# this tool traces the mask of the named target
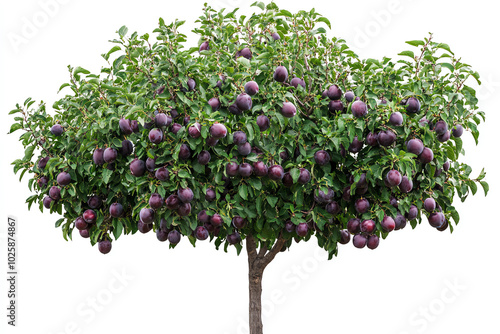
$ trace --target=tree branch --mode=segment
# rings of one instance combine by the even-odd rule
[[[264,267],[266,266],[274,259],[278,252],[280,252],[282,248],[286,241],[282,236],[281,233],[280,235],[276,242],[272,248],[264,258]]]
[[[255,240],[251,234],[248,234],[246,238],[246,246],[248,257],[249,264],[251,265],[257,257],[256,246],[256,244]]]

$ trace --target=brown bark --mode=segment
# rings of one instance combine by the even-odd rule
[[[261,299],[262,291],[262,280],[264,269],[274,258],[284,245],[285,241],[281,236],[277,239],[273,247],[269,251],[267,248],[267,244],[261,244],[258,254],[255,240],[252,235],[248,235],[246,239],[246,245],[248,257],[249,269],[249,322],[250,334],[263,334],[262,311]]]

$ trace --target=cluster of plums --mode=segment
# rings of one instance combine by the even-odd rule
[[[191,205],[194,195],[192,189],[184,188],[164,199],[157,193],[150,194],[149,208],[143,208],[139,213],[138,230],[144,234],[152,229],[156,211],[164,206],[182,217],[191,214]],[[180,115],[174,108],[167,112],[156,110],[152,119],[144,125],[148,131],[148,139],[154,146],[164,142],[166,130],[175,135],[185,126],[189,137],[196,139],[202,136],[202,125],[197,121],[191,122],[189,115],[184,118],[181,124],[174,121]],[[287,187],[293,186],[294,180],[291,173],[278,164],[268,165],[259,160],[253,163],[230,161],[225,166],[226,177],[251,177],[266,177]],[[368,106],[351,91],[343,93],[339,85],[333,84],[322,92],[322,97],[329,99],[328,110],[333,113],[348,111],[343,99],[356,119],[368,115]],[[350,235],[354,233],[353,242],[354,247],[376,249],[380,239],[375,235],[376,225],[374,221],[354,218],[349,221],[346,229],[341,231],[340,243],[344,244],[350,241]],[[355,136],[347,150],[352,153],[359,153],[365,145],[390,147],[396,140],[396,133],[388,127],[376,132],[369,132],[364,140]],[[124,139],[119,150],[111,147],[94,149],[93,160],[97,166],[107,164],[107,168],[113,169],[119,153],[125,157],[133,153],[134,146],[130,140]],[[135,157],[129,165],[130,173],[138,178],[147,172],[158,180],[167,181],[170,175],[167,166],[157,166],[155,159],[148,157],[145,161]],[[218,235],[223,222],[218,212],[210,216],[203,210],[198,213],[199,225],[192,234],[199,240],[206,240],[210,233]],[[252,97],[260,91],[256,81],[247,81],[243,90],[227,108],[235,116],[252,109]],[[96,220],[96,210],[102,206],[102,199],[93,195],[88,201],[89,208],[75,220],[75,226],[85,238],[89,238],[89,228]],[[464,128],[457,123],[450,132],[446,122],[442,120],[433,123],[424,118],[419,123],[430,127],[440,142],[446,142],[451,136],[460,137]],[[335,199],[334,191],[328,188],[326,194],[320,189],[314,190],[314,201],[334,217],[343,209]],[[419,213],[417,207],[412,205],[408,213],[394,217],[385,216],[380,225],[384,232],[401,229],[406,225],[406,219],[415,219]],[[407,151],[416,155],[421,163],[430,163],[433,159],[433,153],[419,138],[411,138],[406,143]],[[403,176],[396,170],[390,170],[383,181],[387,187],[398,187],[402,193],[408,193],[414,188],[410,178]],[[244,131],[233,131],[231,138],[240,156],[246,156],[253,152],[259,156],[262,152],[248,142]],[[57,177],[58,186],[52,186],[43,201],[45,207],[50,208],[52,202],[60,199],[61,186],[65,186],[71,182],[71,175],[63,170]],[[439,229],[446,229],[447,223],[442,212],[436,210],[435,200],[427,198],[423,206],[429,213],[429,224]],[[204,143],[210,147],[216,146],[220,140],[228,135],[228,129],[221,122],[214,122],[209,127],[209,134]],[[303,78],[293,77],[288,84],[288,69],[278,65],[273,74],[273,80],[297,88],[307,88]],[[162,219],[157,234],[158,240],[178,244],[182,235]],[[288,220],[285,224],[285,230],[300,237],[306,236],[311,229],[315,229],[314,224],[301,223],[297,225]],[[118,125],[121,132],[125,136],[140,132],[138,121],[121,118]],[[235,216],[231,221],[236,231],[226,237],[229,243],[234,244],[242,241],[238,232],[246,223],[245,219]],[[314,153],[314,162],[321,167],[330,164],[331,158],[327,151],[320,149]],[[420,101],[413,96],[402,101],[408,114],[417,113],[420,109]],[[283,101],[280,110],[283,117],[292,118],[298,113],[293,102]],[[360,215],[370,210],[369,199],[361,197],[355,201],[355,209]],[[120,218],[126,209],[117,201],[109,206],[109,217]],[[368,191],[366,175],[362,174],[356,185],[356,194],[362,196]],[[180,160],[187,160],[193,157],[189,144],[181,143],[178,156]],[[265,114],[257,115],[256,123],[262,132],[270,128],[270,119]],[[311,172],[305,168],[300,168],[297,183],[305,186],[311,179]],[[396,127],[403,125],[404,117],[400,112],[393,112],[388,119],[389,124]],[[209,150],[203,150],[195,157],[200,165],[206,165],[212,160]],[[99,242],[99,249],[103,254],[111,251],[111,241],[104,239]],[[212,97],[207,101],[213,112],[221,108],[219,97]],[[248,47],[237,51],[236,57],[252,58],[252,52]],[[186,83],[187,88],[181,87],[183,92],[196,90],[195,79],[189,78]],[[53,136],[61,136],[64,130],[60,124],[56,124],[50,129]],[[343,189],[342,199],[348,202],[351,198],[350,184]],[[216,199],[215,190],[208,188],[205,199],[212,201]],[[41,189],[50,181],[46,175],[37,180]],[[43,157],[37,165],[42,171],[50,157]],[[209,41],[200,44],[200,51],[209,50]],[[221,75],[216,87],[221,89],[226,77]],[[280,153],[281,159],[286,160],[288,152]],[[166,87],[162,86],[154,94],[161,94]],[[449,169],[448,161],[439,172]],[[346,150],[342,145],[340,154],[345,156]],[[275,33],[272,39],[279,40],[279,35]],[[391,204],[398,206],[395,198]],[[381,100],[380,104],[386,104],[386,100]]]

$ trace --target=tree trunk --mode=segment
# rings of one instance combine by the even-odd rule
[[[262,281],[263,269],[261,270],[254,268],[250,265],[249,272],[249,322],[250,334],[263,334],[262,313],[261,301],[262,289]]]
[[[261,243],[259,250],[257,254],[257,245],[252,235],[248,235],[246,239],[246,245],[248,257],[249,269],[249,324],[250,334],[263,334],[262,311],[261,297],[262,293],[262,279],[264,270],[269,263],[273,260],[276,255],[282,248],[285,243],[285,239],[280,236],[276,241],[273,247],[269,251],[266,243]]]

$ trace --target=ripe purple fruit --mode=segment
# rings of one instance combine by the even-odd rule
[[[378,135],[378,141],[379,145],[387,147],[391,145],[395,142],[396,138],[396,134],[393,132],[389,130],[385,131],[380,131]]]
[[[245,93],[241,93],[243,94],[238,95],[236,99],[236,105],[239,110],[244,111],[250,110],[252,107],[252,100],[251,96]]]
[[[434,128],[435,133],[438,135],[444,135],[448,130],[448,126],[446,122],[442,120],[441,120],[437,122]]]
[[[432,227],[439,228],[445,223],[445,217],[443,213],[441,212],[434,212],[430,214],[428,218],[429,223]]]
[[[124,157],[129,155],[132,154],[134,148],[132,142],[129,140],[126,139],[122,141],[122,145],[119,150],[121,155],[124,156]]]
[[[389,122],[394,126],[401,126],[403,123],[403,117],[401,113],[399,112],[393,112],[390,116]]]
[[[216,146],[219,140],[215,138],[211,137],[208,137],[206,140],[206,144],[209,146],[213,147]]]
[[[344,244],[350,243],[349,242],[351,237],[350,236],[349,232],[346,230],[341,230],[340,233],[340,238],[339,243]]]
[[[48,209],[50,209],[51,205],[51,204],[54,200],[51,197],[47,196],[45,198],[44,196],[43,202],[43,206]]]
[[[103,254],[107,254],[111,251],[112,245],[110,240],[102,240],[98,242],[98,250]]]
[[[92,209],[98,209],[102,204],[102,200],[97,196],[90,196],[87,202],[88,206]]]
[[[355,205],[355,209],[358,213],[362,214],[368,212],[369,208],[370,208],[370,204],[368,200],[364,198],[356,200]]]
[[[251,96],[252,96],[258,93],[259,89],[259,88],[258,84],[254,81],[249,81],[244,85],[244,89],[247,94]]]
[[[60,188],[56,186],[52,186],[49,191],[49,195],[53,200],[57,200],[61,199]]]
[[[90,237],[90,233],[88,229],[82,229],[84,230],[79,230],[79,234],[80,234],[82,238],[88,238]]]
[[[329,214],[336,215],[341,211],[341,207],[340,206],[336,201],[333,201],[329,203],[325,206],[325,209]]]
[[[230,162],[226,164],[226,174],[231,177],[238,175],[238,171],[239,165],[235,162]]]
[[[377,235],[370,235],[367,240],[367,244],[366,244],[369,249],[373,250],[377,248],[379,244],[380,239],[379,238]]]
[[[274,165],[268,168],[268,175],[271,180],[277,181],[282,179],[284,175],[284,170],[282,166],[280,165]]]
[[[195,89],[196,85],[196,83],[194,79],[190,78],[189,78],[187,82],[187,84],[189,91],[193,91]],[[173,118],[175,118],[174,116]]]
[[[138,133],[139,131],[139,124],[137,120],[131,120],[130,123],[131,129],[132,129],[134,133]]]
[[[86,228],[90,226],[88,225],[82,217],[79,217],[75,219],[75,228],[80,231],[83,230],[88,229]]]
[[[156,170],[155,175],[156,179],[160,180],[161,181],[167,181],[169,176],[169,172],[167,168],[165,167],[161,167]]]
[[[355,96],[353,92],[352,91],[348,91],[344,94],[344,98],[345,98],[347,102],[352,102],[354,100]]]
[[[333,100],[329,102],[328,107],[329,111],[333,113],[334,113],[338,111],[342,111],[344,110],[344,106],[342,102],[343,101],[337,100]]]
[[[130,125],[130,121],[126,119],[122,118],[119,121],[119,127],[121,131],[124,135],[128,135],[132,134],[133,131]]]
[[[274,32],[275,33],[271,33],[273,34],[271,35],[274,40],[278,40],[280,39],[280,35],[278,33]]]
[[[177,123],[173,123],[170,128],[170,132],[174,134],[175,136],[178,133],[183,126],[181,124]]]
[[[347,229],[351,234],[355,234],[360,232],[360,228],[361,222],[358,218],[353,218],[349,220],[347,225]]]
[[[154,172],[156,168],[156,166],[155,159],[148,157],[145,164],[145,168],[150,172]]]
[[[200,152],[198,156],[198,163],[202,165],[206,165],[210,162],[211,158],[211,156],[209,152],[205,150],[204,150]]]
[[[396,224],[393,218],[386,215],[380,223],[384,231],[389,232],[393,231],[395,228]]]
[[[131,163],[129,169],[130,167],[131,174],[137,177],[144,175],[146,168],[145,162],[136,158]]]
[[[443,165],[443,169],[446,173],[449,169],[450,167],[450,161],[446,161]]]
[[[433,160],[434,157],[433,152],[430,148],[425,147],[419,157],[420,162],[424,164],[429,163]]]
[[[41,158],[38,163],[38,168],[41,170],[45,169],[47,163],[50,159],[50,157],[46,156],[48,157]],[[102,158],[103,150],[101,149],[96,149],[94,152],[94,163],[98,164],[96,161],[96,151],[98,156],[100,153],[100,156],[98,162],[102,162],[98,165],[102,165],[104,162],[104,160]]]
[[[167,237],[169,242],[174,245],[179,243],[181,238],[181,235],[177,230],[173,230],[169,232]]]
[[[177,213],[181,216],[186,216],[190,214],[191,210],[191,204],[189,203],[182,203],[181,205],[180,203],[178,210],[177,208]]]
[[[57,182],[60,186],[64,186],[68,185],[71,181],[71,177],[70,174],[64,171],[57,175]]]
[[[296,232],[299,237],[305,237],[307,235],[309,228],[307,223],[299,223],[296,227]]]
[[[168,196],[166,200],[165,201],[166,207],[170,210],[176,210],[178,209],[181,202],[177,195],[173,194],[169,196]]]
[[[194,234],[196,238],[197,239],[201,241],[205,240],[209,237],[209,233],[207,229],[203,226],[199,226],[195,229]]]
[[[266,164],[263,163],[265,162],[259,161],[258,161],[253,164],[254,169],[254,173],[255,175],[260,177],[268,175],[268,168]]]
[[[402,193],[408,193],[412,190],[413,186],[413,183],[407,176],[403,176],[400,185],[399,183],[399,188]]]
[[[309,171],[308,170],[304,168],[300,168],[300,172],[298,180],[298,183],[303,185],[309,183],[311,179],[311,175]]]
[[[338,86],[334,84],[329,87],[327,91],[327,95],[330,100],[338,100],[340,99],[342,95],[342,91]]]
[[[209,50],[209,41],[206,41],[202,42],[199,48],[200,53],[202,51]]]
[[[414,97],[411,97],[407,99],[406,106],[406,111],[409,113],[416,113],[420,111],[420,103],[418,99]]]
[[[235,131],[233,134],[233,143],[237,145],[241,145],[247,142],[247,137],[245,133],[241,131]]]
[[[289,118],[294,117],[296,114],[296,107],[290,102],[284,102],[282,107],[281,112],[284,117]]]
[[[303,87],[305,90],[306,86],[305,81],[301,78],[295,77],[291,80],[290,84],[294,87],[297,88],[299,85]]]
[[[335,195],[334,191],[330,188],[327,188],[327,192],[326,194],[320,189],[315,190],[313,196],[314,196],[314,200],[318,203],[323,204],[332,202]]]
[[[419,139],[411,139],[406,143],[407,151],[416,155],[420,155],[424,149],[424,147],[423,142]]]
[[[432,198],[428,198],[424,200],[424,204],[423,205],[424,209],[428,212],[433,212],[436,208],[436,203],[434,199]]]
[[[156,210],[160,209],[163,205],[163,198],[157,193],[152,193],[149,199],[149,204],[152,209]]]
[[[444,134],[440,135],[437,135],[437,138],[439,142],[445,142],[449,140],[450,138],[450,132],[448,129]]]
[[[178,198],[184,203],[189,203],[193,200],[194,196],[194,194],[192,190],[188,187],[186,188],[182,188],[178,189],[177,194]]]
[[[241,110],[237,107],[236,103],[231,104],[228,108],[228,109],[232,114],[236,115],[240,115],[242,114],[242,110]]]
[[[354,102],[353,102],[351,106],[351,111],[354,117],[358,117],[358,118],[366,116],[368,112],[367,107],[365,103],[359,100]]]
[[[245,225],[246,224],[246,220],[243,218],[239,216],[234,216],[232,220],[232,223],[234,227],[238,229],[242,229]]]
[[[117,157],[118,153],[116,149],[108,147],[108,148],[105,149],[103,154],[103,158],[106,163],[111,163],[115,161]]]
[[[149,208],[142,208],[139,214],[140,218],[140,220],[145,224],[150,224],[153,222],[154,218],[154,210],[153,210]]]
[[[218,139],[223,138],[227,135],[227,131],[226,127],[223,124],[219,123],[214,123],[210,128],[210,133],[212,137]]]
[[[252,54],[251,50],[247,47],[246,47],[237,52],[237,57],[241,57],[240,56],[250,60],[251,58],[252,60]]]
[[[63,127],[59,124],[56,124],[52,126],[50,132],[55,136],[61,136],[64,130],[63,131]]]
[[[387,173],[386,177],[387,183],[392,187],[398,186],[401,182],[402,181],[402,177],[398,170],[391,170]]]
[[[197,122],[188,128],[188,132],[189,136],[190,136],[195,139],[200,137],[201,135],[201,125]]]
[[[153,226],[153,224],[146,224],[140,220],[138,222],[138,229],[141,233],[145,234],[152,230]]]
[[[330,162],[330,156],[327,151],[322,150],[318,150],[320,151],[315,152],[314,157],[315,162],[319,165],[322,166],[323,166]]]
[[[462,136],[464,129],[462,125],[458,124],[457,124],[453,127],[452,132],[453,136],[457,138]]]
[[[84,211],[82,217],[83,218],[85,222],[90,224],[95,222],[97,217],[97,216],[94,210],[90,209],[88,209]]]
[[[109,210],[110,215],[115,218],[121,217],[121,214],[122,216],[124,210],[122,204],[115,202],[110,205]]]
[[[270,121],[268,117],[264,115],[259,115],[257,118],[257,124],[259,128],[262,132],[267,130],[270,126]]]
[[[238,153],[241,155],[246,156],[250,154],[252,150],[252,148],[249,142],[245,142],[244,144],[240,145],[238,145]]]
[[[252,165],[249,165],[251,164],[245,162],[239,165],[238,172],[242,177],[250,177],[253,171]]]
[[[361,249],[365,247],[367,244],[367,237],[361,234],[356,234],[353,238],[353,245],[357,248]]]
[[[360,228],[361,232],[370,234],[373,233],[376,227],[376,225],[374,221],[370,219],[368,220],[363,220],[360,225]]]
[[[286,172],[283,177],[282,182],[285,187],[292,187],[293,185],[293,179],[290,173],[288,172]]]
[[[227,236],[227,240],[229,244],[233,245],[238,243],[241,242],[241,237],[239,233],[235,231]]]
[[[415,205],[411,205],[408,212],[406,216],[407,218],[407,219],[411,220],[415,219],[418,215],[418,209]]]
[[[182,143],[179,152],[179,158],[182,160],[186,160],[190,158],[191,154],[191,152],[188,145],[184,143],[183,145]]]
[[[395,219],[395,230],[399,230],[404,228],[406,225],[406,218],[402,215],[399,213],[398,213]]]
[[[149,133],[149,141],[155,144],[159,144],[163,139],[163,134],[162,130],[158,129],[151,129]]]
[[[359,137],[355,136],[352,141],[347,150],[353,153],[358,153],[363,147],[363,141],[358,139],[358,138]]]
[[[157,229],[156,232],[156,236],[159,241],[162,242],[166,241],[168,237],[168,232],[165,231],[161,229]]]
[[[205,199],[209,202],[211,202],[215,200],[216,198],[216,193],[212,188],[208,188],[206,191]]]
[[[378,146],[378,133],[369,132],[366,138],[366,144],[373,147]]]
[[[218,98],[216,97],[211,97],[213,98],[209,99],[208,104],[211,106],[212,110],[212,111],[216,111],[220,109],[221,104]]]
[[[279,82],[284,82],[287,80],[288,76],[288,70],[283,66],[278,66],[275,71],[273,75],[273,79]]]

